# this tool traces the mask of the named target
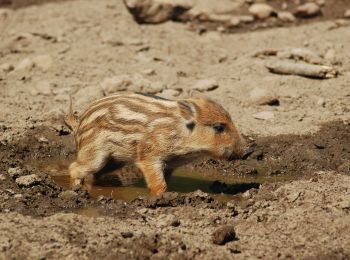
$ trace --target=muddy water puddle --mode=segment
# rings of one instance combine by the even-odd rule
[[[268,182],[268,183],[295,179],[299,177],[294,174],[285,174],[272,176],[267,174],[267,170],[261,167],[254,166],[258,170],[257,174],[245,175],[243,176],[231,175],[227,173],[223,174],[214,170],[197,171],[193,170],[188,167],[178,169],[174,171],[171,177],[168,181],[168,191],[172,191],[182,193],[192,192],[196,190],[201,190],[212,195],[212,196],[221,201],[227,201],[232,199],[234,195],[244,192],[252,188],[259,188],[260,184]],[[109,197],[122,200],[129,202],[141,196],[148,196],[148,191],[145,182],[140,172],[132,168],[113,169],[113,166],[107,169],[97,178],[93,179],[90,175],[84,183],[84,188],[89,192],[92,197],[96,198],[100,196]],[[56,183],[64,188],[68,189],[72,188],[68,172],[69,162],[55,161],[36,162],[37,167],[49,174]]]

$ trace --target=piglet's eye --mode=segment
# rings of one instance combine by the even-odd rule
[[[221,133],[225,131],[226,129],[226,125],[222,123],[218,123],[216,124],[215,124],[212,126],[216,133]]]

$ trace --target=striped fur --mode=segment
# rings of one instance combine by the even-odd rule
[[[111,158],[118,162],[135,164],[143,173],[151,194],[155,195],[166,191],[166,184],[163,173],[166,167],[168,173],[175,166],[204,155],[219,158],[230,158],[232,154],[243,155],[245,143],[237,131],[228,113],[219,105],[213,101],[205,98],[194,98],[177,101],[168,100],[139,93],[130,93],[128,94],[119,94],[103,98],[92,103],[88,109],[82,114],[79,121],[73,116],[71,108],[66,121],[74,131],[77,150],[77,159],[69,167],[70,174],[75,184],[80,184],[87,175],[97,173],[106,163]],[[224,131],[219,132],[213,127],[218,124],[224,125]]]

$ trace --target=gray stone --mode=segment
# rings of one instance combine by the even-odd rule
[[[262,120],[269,120],[274,118],[274,113],[271,111],[262,111],[260,112],[259,112],[253,115],[254,118]]]
[[[316,16],[321,14],[321,9],[317,4],[310,2],[302,5],[298,6],[296,12],[294,13],[298,16],[308,18],[306,17],[311,17]]]
[[[157,95],[163,98],[169,99],[173,99],[178,96],[180,95],[180,91],[173,89],[167,89],[163,90],[160,94]]]
[[[284,22],[294,22],[296,19],[294,15],[292,13],[288,12],[278,12],[277,16],[278,18],[279,19]]]
[[[41,182],[41,178],[35,174],[30,174],[32,175],[27,175],[19,177],[15,180],[16,184],[20,187],[31,187],[40,183]]]
[[[215,230],[212,235],[212,242],[217,245],[223,245],[227,243],[236,239],[237,239],[236,233],[234,227],[230,225],[225,225],[227,226],[223,226]]]
[[[8,175],[12,178],[16,178],[22,175],[23,174],[23,170],[19,167],[11,167],[13,168],[9,168],[7,172],[8,172]]]
[[[14,69],[13,65],[6,63],[5,63],[0,66],[0,70],[4,72],[9,72],[13,70]]]
[[[171,0],[173,1],[165,0],[125,0],[124,3],[129,11],[133,16],[136,21],[140,23],[161,23],[170,20],[175,19],[185,11],[193,7],[193,0]]]
[[[206,91],[210,91],[214,90],[219,87],[219,86],[218,82],[214,79],[201,79],[203,80],[198,80],[191,88],[192,90],[196,90],[202,92]]]
[[[256,4],[252,4],[249,8],[249,12],[254,16],[259,19],[265,19],[269,17],[274,13],[274,9],[269,5],[264,3],[254,3]]]
[[[279,103],[279,101],[277,97],[272,93],[264,89],[259,88],[255,88],[248,94],[250,94],[250,98],[253,103],[259,105],[278,105]]]

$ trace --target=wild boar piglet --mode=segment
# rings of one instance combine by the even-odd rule
[[[110,159],[122,164],[134,164],[142,171],[151,195],[157,195],[165,191],[167,187],[164,172],[168,173],[178,166],[189,162],[200,157],[205,156],[230,160],[242,157],[247,151],[246,143],[237,130],[228,112],[216,102],[204,97],[183,99],[175,101],[140,93],[126,93],[109,96],[93,102],[81,116],[79,120],[72,114],[72,106],[65,120],[74,132],[77,151],[77,159],[69,166],[69,173],[74,184],[80,184],[87,175],[95,173],[102,169]]]

